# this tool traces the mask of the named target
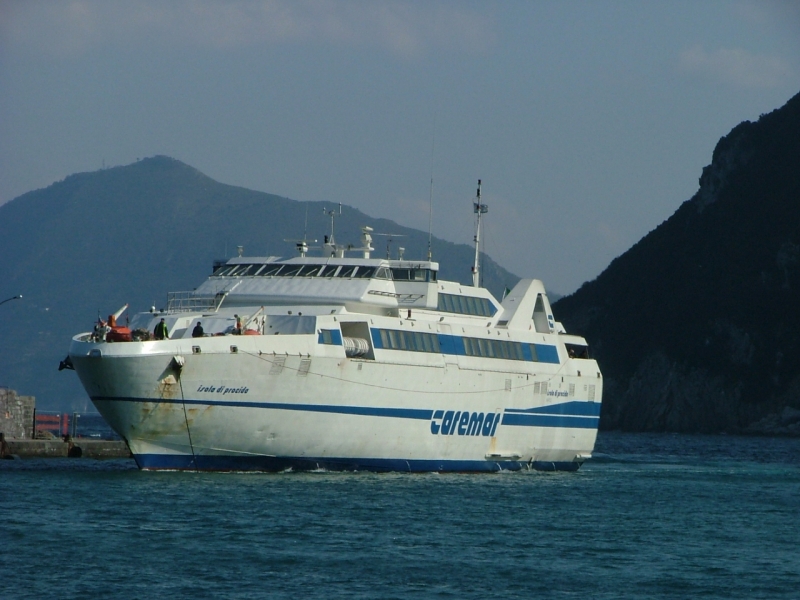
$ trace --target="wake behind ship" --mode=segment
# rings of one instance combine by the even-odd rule
[[[602,395],[602,376],[582,337],[567,334],[555,320],[542,281],[524,278],[500,301],[479,285],[480,217],[487,209],[477,197],[476,256],[472,286],[440,280],[436,261],[372,258],[372,229],[364,226],[359,249],[335,244],[332,230],[320,257],[309,256],[306,241],[298,243],[299,258],[237,257],[215,265],[212,275],[193,292],[169,292],[167,309],[136,314],[127,328],[116,324],[124,308],[88,332],[74,336],[64,366],[74,368],[96,408],[127,444],[141,469],[236,470],[278,471],[292,469],[430,471],[575,470],[590,456],[596,439]]]

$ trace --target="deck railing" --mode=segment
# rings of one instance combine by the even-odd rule
[[[218,294],[214,296],[200,296],[191,291],[186,292],[168,292],[168,305],[167,310],[171,312],[205,312],[216,311],[225,294]]]

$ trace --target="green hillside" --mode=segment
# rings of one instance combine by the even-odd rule
[[[29,192],[0,207],[0,300],[22,293],[24,298],[0,306],[0,384],[37,397],[39,409],[84,408],[86,396],[73,372],[57,372],[58,361],[66,355],[71,335],[90,329],[98,314],[107,315],[128,302],[133,313],[165,305],[167,292],[192,290],[209,275],[214,260],[234,256],[240,244],[247,255],[295,256],[294,244],[283,239],[301,238],[307,213],[309,238],[321,239],[331,228],[323,209],[339,208],[331,203],[297,201],[216,182],[191,167],[168,157],[156,156],[126,166],[73,175],[42,190]],[[427,252],[428,233],[369,216],[348,206],[336,220],[336,242],[358,244],[361,226],[370,225],[377,231],[405,235],[390,244],[393,257],[399,245],[406,248],[406,259],[424,258]],[[471,279],[472,247],[433,239],[434,259],[440,263],[440,278],[468,283]],[[499,295],[519,279],[484,256],[483,269],[486,287]],[[386,238],[375,237],[376,256],[386,255]]]

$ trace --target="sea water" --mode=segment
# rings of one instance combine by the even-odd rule
[[[600,433],[594,458],[575,473],[415,474],[326,473],[236,474],[138,471],[131,460],[50,459],[0,461],[0,598],[292,598],[769,598],[800,597],[800,440],[788,439]]]

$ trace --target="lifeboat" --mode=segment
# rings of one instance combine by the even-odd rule
[[[128,307],[127,303],[123,308],[108,317],[108,325],[110,329],[106,334],[106,342],[128,342],[132,341],[132,333],[129,327],[117,325],[117,317]]]

